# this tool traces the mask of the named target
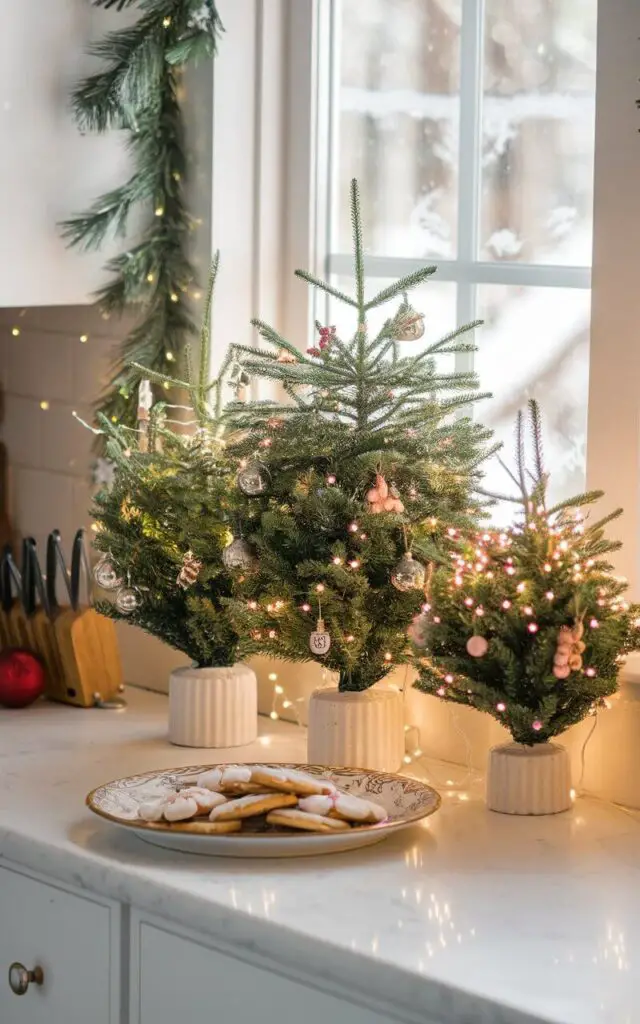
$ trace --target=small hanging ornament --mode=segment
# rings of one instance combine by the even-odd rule
[[[414,560],[411,552],[407,551],[400,560],[392,571],[391,578],[391,582],[394,587],[401,592],[408,592],[415,589],[423,589],[425,581],[425,571],[424,567],[421,563]]]
[[[331,645],[331,638],[329,633],[326,629],[323,617],[318,617],[316,625],[316,629],[310,634],[309,645],[311,652],[316,655],[322,657],[328,653]]]
[[[583,641],[584,629],[583,623],[578,620],[573,627],[565,626],[561,627],[558,633],[556,649],[554,654],[552,671],[555,678],[562,680],[568,678],[572,671],[579,671],[583,664],[582,656],[586,646]]]
[[[312,346],[306,349],[307,354],[314,357],[318,357],[322,354],[320,349],[316,346]]]
[[[483,657],[487,652],[489,645],[485,637],[477,635],[470,637],[466,644],[466,649],[470,656],[478,658]]]
[[[322,350],[329,348],[334,340],[336,333],[336,326],[329,326],[327,327],[318,327],[319,333],[320,334],[319,347]]]
[[[176,581],[177,585],[186,590],[196,582],[202,567],[202,562],[196,558],[191,550],[188,550],[183,557],[183,562]]]
[[[422,649],[427,646],[430,627],[429,619],[426,613],[422,612],[414,617],[407,630],[408,637],[415,647]]]
[[[277,362],[283,364],[296,364],[298,361],[296,356],[291,352],[285,348],[281,348],[278,352],[277,357]]]
[[[138,589],[128,585],[122,587],[118,592],[115,599],[115,607],[124,615],[130,615],[140,606],[140,593]]]
[[[400,310],[394,324],[394,331],[393,336],[396,341],[415,341],[420,339],[424,334],[425,330],[424,315],[414,310],[409,304],[405,294],[403,305]]]
[[[123,581],[118,575],[116,570],[112,564],[109,557],[105,553],[94,568],[93,575],[96,582],[102,589],[107,591],[116,589],[122,585]]]
[[[222,551],[222,561],[225,567],[230,571],[241,570],[247,572],[257,569],[258,561],[251,547],[244,538],[236,538]]]
[[[368,491],[366,495],[366,499],[369,504],[369,511],[375,514],[379,514],[385,512],[393,512],[400,513],[404,511],[404,506],[394,487],[390,488],[382,474],[376,473],[376,485]]]
[[[147,378],[140,381],[138,392],[138,408],[137,412],[138,446],[140,452],[145,453],[149,451],[149,428],[150,412],[153,402],[153,394],[151,384]]]
[[[261,495],[267,490],[269,481],[269,474],[267,468],[256,462],[248,464],[240,470],[236,478],[239,489],[246,495],[251,497]]]

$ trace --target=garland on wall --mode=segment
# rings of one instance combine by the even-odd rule
[[[214,0],[92,0],[93,6],[120,11],[137,6],[142,14],[135,24],[113,31],[91,46],[90,52],[104,61],[104,69],[80,82],[73,94],[74,115],[81,131],[105,132],[112,129],[126,130],[133,166],[131,178],[98,198],[88,210],[69,219],[61,227],[70,245],[90,250],[99,249],[107,238],[126,234],[133,209],[148,211],[148,217],[131,248],[106,263],[112,278],[95,295],[104,316],[132,309],[137,315],[134,327],[124,339],[114,365],[112,378],[97,408],[113,421],[134,427],[136,421],[138,372],[129,365],[136,361],[163,374],[182,359],[186,342],[195,330],[188,308],[188,289],[196,276],[188,255],[189,237],[193,224],[186,207],[185,192],[187,161],[183,113],[181,109],[181,78],[186,64],[214,55],[223,28]]]

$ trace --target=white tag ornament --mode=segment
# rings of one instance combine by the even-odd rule
[[[312,653],[318,656],[323,656],[327,654],[331,645],[331,638],[329,633],[325,628],[324,619],[318,618],[315,631],[311,633],[309,640],[309,646]]]

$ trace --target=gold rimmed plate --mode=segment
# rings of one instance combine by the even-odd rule
[[[343,851],[376,843],[434,813],[441,804],[438,792],[420,781],[394,774],[348,768],[332,768],[313,765],[286,763],[287,767],[329,779],[341,790],[375,801],[385,807],[388,817],[380,823],[354,827],[347,831],[330,834],[280,831],[267,827],[261,819],[248,820],[240,833],[206,834],[206,818],[177,825],[168,822],[146,823],[137,816],[140,803],[194,783],[199,774],[216,766],[212,764],[183,767],[172,770],[153,771],[116,780],[98,787],[87,796],[86,803],[93,812],[119,826],[132,831],[145,842],[171,849],[216,856],[265,857],[301,856]],[[281,763],[267,767],[284,767]]]

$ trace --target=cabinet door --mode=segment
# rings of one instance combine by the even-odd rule
[[[282,1024],[289,1021],[307,1024],[326,1024],[331,1021],[341,1024],[392,1024],[390,1019],[261,968],[255,967],[149,924],[143,921],[135,938],[139,945],[134,954],[133,1001],[130,1024],[175,1024],[184,1020],[191,1024]]]
[[[5,1024],[115,1024],[119,1019],[119,996],[113,983],[117,978],[117,957],[112,957],[112,943],[117,940],[117,924],[112,927],[111,908],[5,868],[0,868],[0,1023]],[[9,966],[17,961],[30,971],[39,966],[43,973],[43,985],[30,984],[25,995],[15,995],[9,983]]]

